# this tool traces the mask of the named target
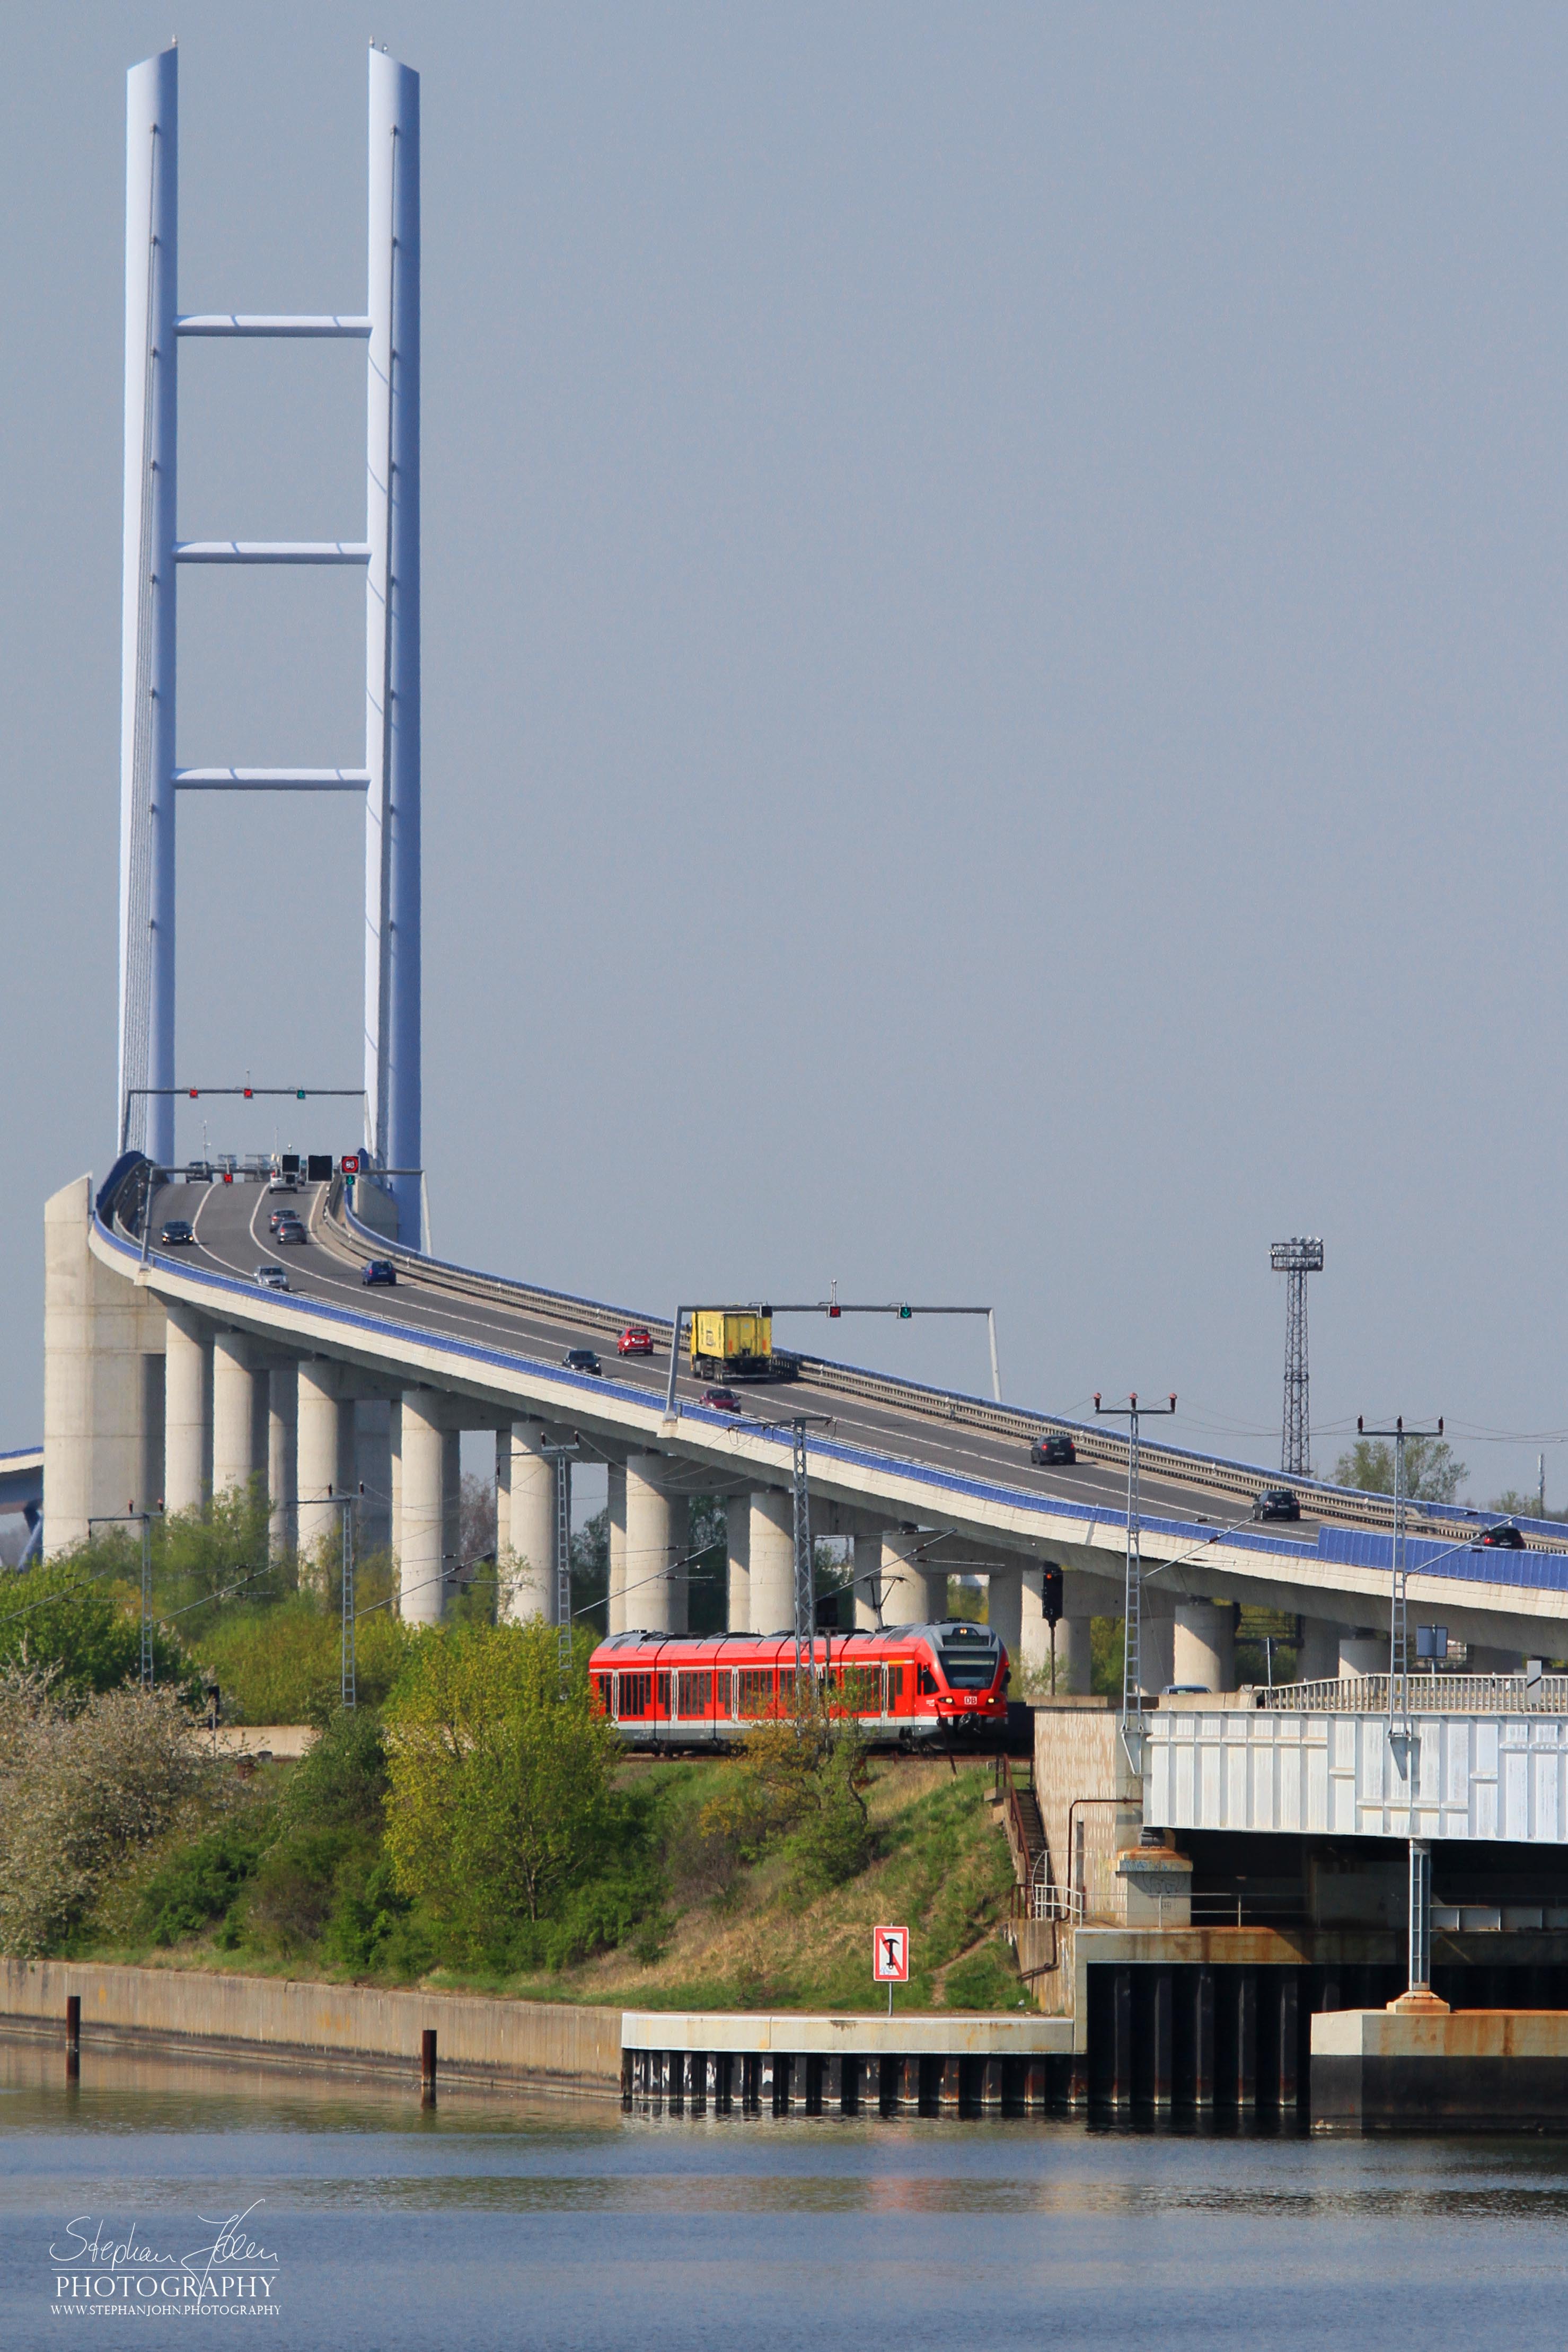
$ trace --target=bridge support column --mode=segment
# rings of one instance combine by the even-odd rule
[[[883,1532],[879,1530],[857,1533],[853,1539],[854,1622],[857,1631],[875,1633],[881,1621],[879,1612],[883,1600]]]
[[[242,1333],[220,1329],[215,1334],[213,1367],[213,1484],[215,1498],[247,1487],[254,1478],[266,1476],[268,1375],[257,1367],[255,1345]]]
[[[751,1524],[751,1496],[748,1492],[726,1497],[727,1554],[727,1628],[731,1633],[752,1631],[750,1548]]]
[[[556,1615],[554,1564],[555,1518],[553,1464],[544,1456],[545,1431],[538,1422],[516,1421],[504,1442],[510,1445],[509,1507],[505,1543],[510,1553],[509,1583],[502,1613],[506,1622],[521,1622],[538,1614],[553,1622]]]
[[[296,1543],[298,1363],[291,1360],[273,1366],[268,1376],[268,1487],[270,1506],[269,1541],[274,1556],[290,1549]]]
[[[1172,1680],[1179,1685],[1198,1685],[1215,1692],[1230,1692],[1236,1688],[1234,1612],[1230,1603],[1195,1601],[1176,1603]]]
[[[402,1474],[401,1433],[401,1399],[390,1403],[388,1418],[389,1452],[389,1528],[386,1548],[395,1565],[398,1559],[401,1539]]]
[[[321,1359],[302,1359],[296,1371],[296,1515],[300,1558],[313,1563],[315,1581],[325,1584],[327,1555],[339,1542],[341,1512],[337,1499],[353,1487],[343,1472],[345,1423],[352,1446],[353,1406],[340,1396],[341,1375],[337,1366]]]
[[[750,1630],[759,1633],[781,1633],[793,1630],[795,1619],[794,1587],[794,1499],[788,1491],[768,1488],[753,1491],[749,1499],[749,1576],[752,1624]]]
[[[606,1467],[606,1509],[608,1549],[608,1581],[607,1624],[610,1634],[626,1631],[626,1477],[625,1462],[610,1461]]]
[[[1174,1678],[1174,1622],[1173,1618],[1151,1615],[1148,1596],[1145,1592],[1141,1624],[1141,1690],[1147,1696],[1158,1696]]]
[[[1344,1628],[1332,1622],[1306,1616],[1302,1622],[1302,1638],[1299,1647],[1297,1671],[1298,1678],[1304,1681],[1336,1678],[1340,1671],[1340,1640]]]
[[[1023,1574],[1022,1569],[991,1569],[987,1575],[987,1620],[990,1629],[1005,1646],[1013,1670],[1013,1684],[1019,1683],[1022,1645]]]
[[[678,1559],[684,1558],[684,1546],[678,1547],[676,1505],[664,1485],[669,1466],[664,1455],[635,1453],[626,1462],[626,1608],[627,1626],[665,1633],[676,1630],[677,1601],[672,1572]]]
[[[165,1442],[163,1490],[164,1508],[171,1514],[200,1511],[210,1479],[212,1366],[210,1324],[195,1310],[172,1301],[166,1308]]]
[[[402,1505],[399,1539],[400,1612],[406,1625],[438,1624],[443,1614],[446,1582],[443,1551],[446,1433],[438,1398],[429,1390],[413,1389],[404,1391],[402,1405]]]
[[[461,1432],[454,1428],[444,1432],[443,1471],[443,1565],[454,1591],[461,1563],[461,1506],[462,1500]]]
[[[1524,1652],[1473,1644],[1468,1646],[1467,1655],[1467,1670],[1471,1674],[1518,1677],[1525,1673],[1526,1658]],[[1383,1657],[1381,1666],[1373,1671],[1386,1671],[1388,1664],[1388,1642],[1383,1642]]]
[[[354,1486],[363,1483],[365,1492],[357,1503],[355,1549],[366,1553],[391,1547],[390,1491],[392,1405],[384,1398],[357,1401],[353,1413],[355,1442]]]
[[[156,1501],[163,1458],[163,1308],[156,1297],[93,1257],[89,1240],[92,1210],[90,1180],[83,1176],[53,1195],[45,1209],[44,1540],[49,1558],[87,1538],[89,1517],[123,1512],[131,1500],[138,1509]]]
[[[1342,1677],[1351,1678],[1387,1673],[1390,1660],[1390,1643],[1388,1634],[1346,1629],[1340,1634],[1338,1675]]]

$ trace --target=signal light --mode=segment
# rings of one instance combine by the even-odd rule
[[[247,1085],[243,1089],[244,1099],[251,1099],[253,1097],[253,1090],[251,1087]]]
[[[222,1171],[222,1181],[226,1185],[232,1185],[234,1179],[232,1171],[226,1169]]]
[[[905,1303],[900,1306],[900,1319],[911,1319],[912,1310],[909,1304]]]
[[[1047,1626],[1054,1627],[1061,1619],[1064,1593],[1064,1579],[1061,1566],[1052,1563],[1044,1563],[1042,1579],[1042,1616]]]
[[[300,1088],[296,1090],[296,1098],[301,1101],[306,1100],[306,1090]]]
[[[199,1090],[195,1088],[188,1089],[189,1098],[194,1099],[198,1099]]]
[[[827,1313],[829,1319],[839,1319],[841,1316],[841,1307],[835,1302],[828,1307]]]

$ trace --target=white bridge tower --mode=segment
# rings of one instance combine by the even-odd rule
[[[365,798],[364,1147],[398,1201],[400,1238],[417,1246],[421,1234],[419,395],[419,77],[374,47],[369,57],[368,295],[363,314],[321,316],[180,315],[177,299],[177,51],[172,47],[130,70],[127,108],[126,349],[118,1133],[120,1141],[166,1165],[174,1157],[175,1073],[175,854],[177,798],[183,791],[360,792]],[[177,359],[186,336],[360,339],[367,345],[366,520],[362,541],[182,541],[177,535]],[[180,565],[193,563],[358,565],[366,574],[365,764],[357,768],[176,767],[176,583]]]

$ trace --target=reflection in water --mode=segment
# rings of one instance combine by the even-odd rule
[[[1568,2153],[1552,2142],[1326,2142],[1091,2133],[1064,2121],[893,2122],[623,2115],[616,2105],[451,2089],[422,2110],[416,2077],[342,2076],[85,2048],[80,2083],[68,2084],[58,2043],[0,2040],[0,2341],[8,2352],[77,2341],[101,2322],[52,2317],[48,2248],[72,2218],[195,2244],[197,2220],[255,2208],[279,2256],[278,2315],[205,2322],[205,2340],[232,2332],[278,2352],[330,2342],[342,2352],[636,2346],[639,2352],[734,2344],[736,2336],[786,2348],[855,2336],[906,2352],[977,2334],[988,2347],[1102,2345],[1327,2347],[1443,2334],[1557,2347]],[[145,2318],[128,2332],[142,2347],[187,2340],[181,2319]]]

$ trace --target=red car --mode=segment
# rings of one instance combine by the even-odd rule
[[[627,1327],[621,1334],[617,1342],[617,1354],[622,1357],[639,1355],[651,1356],[655,1350],[651,1333],[645,1327]]]
[[[740,1413],[743,1409],[740,1399],[731,1388],[714,1385],[703,1391],[701,1402],[709,1407],[725,1412]]]

